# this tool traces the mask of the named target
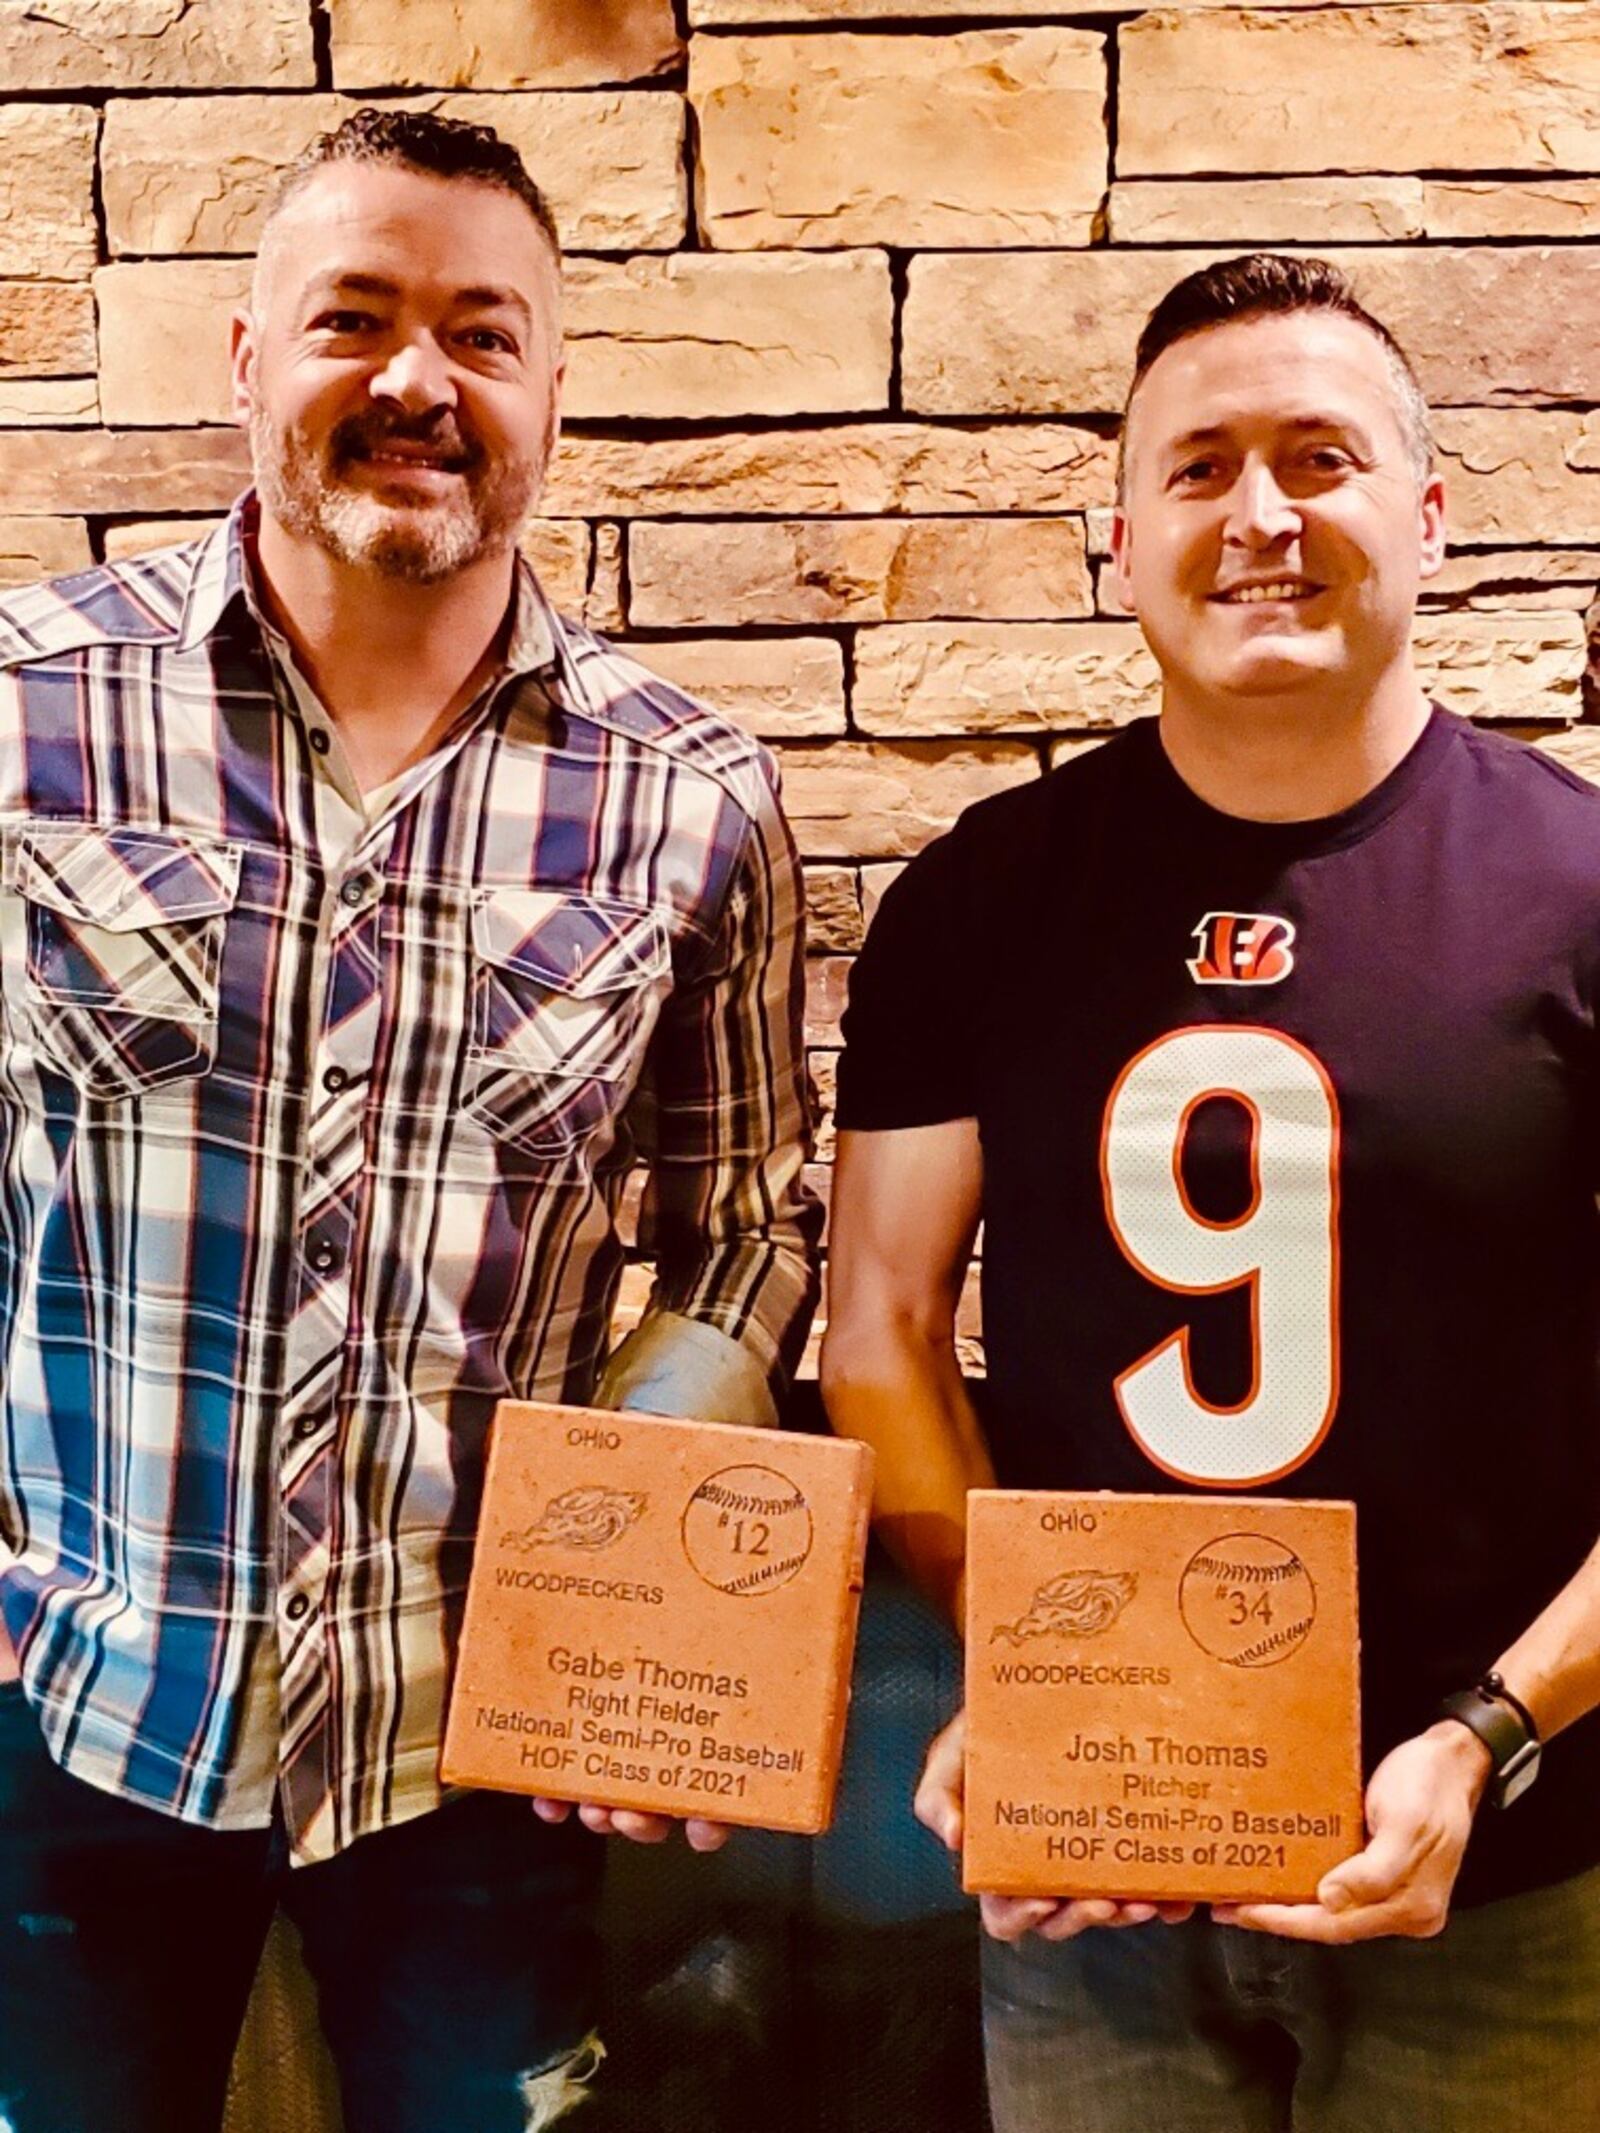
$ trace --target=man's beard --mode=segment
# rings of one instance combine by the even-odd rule
[[[289,534],[313,541],[337,560],[406,583],[429,585],[447,580],[486,554],[510,547],[535,503],[543,477],[547,446],[532,459],[491,459],[481,447],[463,441],[452,420],[417,423],[377,415],[348,417],[336,424],[321,452],[292,427],[276,428],[259,400],[251,410],[250,433],[256,483],[263,505]],[[393,503],[347,477],[349,467],[393,439],[427,446],[441,453],[460,475],[443,494],[409,503]]]

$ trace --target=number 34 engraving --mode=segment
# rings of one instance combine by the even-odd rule
[[[1253,1485],[1279,1479],[1308,1460],[1330,1425],[1338,1393],[1338,1103],[1329,1075],[1310,1051],[1278,1030],[1238,1025],[1209,1025],[1173,1031],[1141,1052],[1120,1075],[1103,1116],[1101,1169],[1108,1220],[1122,1253],[1143,1276],[1178,1295],[1208,1295],[1248,1285],[1252,1349],[1251,1389],[1231,1408],[1207,1402],[1194,1383],[1186,1323],[1117,1376],[1114,1392],[1128,1429],[1154,1463],[1176,1478],[1206,1486]],[[1213,1222],[1193,1207],[1183,1180],[1183,1152],[1192,1114],[1207,1099],[1228,1099],[1242,1107],[1250,1122],[1251,1201],[1239,1217]]]

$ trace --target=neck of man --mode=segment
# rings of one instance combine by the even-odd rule
[[[420,585],[342,562],[314,543],[291,535],[263,508],[255,559],[262,602],[337,727],[358,782],[368,791],[427,755],[486,681],[504,645],[512,601],[516,557],[510,547],[483,556],[439,584]]]
[[[1312,821],[1334,815],[1362,799],[1389,775],[1420,737],[1429,715],[1429,707],[1407,645],[1404,657],[1378,679],[1349,692],[1303,690],[1279,697],[1223,698],[1191,691],[1169,677],[1164,688],[1160,730],[1164,752],[1185,784],[1206,803],[1225,814],[1262,822]]]

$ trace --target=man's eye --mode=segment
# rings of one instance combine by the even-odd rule
[[[499,329],[481,327],[468,329],[463,337],[473,347],[485,352],[516,353],[516,345],[510,336]]]
[[[1348,456],[1336,447],[1317,447],[1306,455],[1306,464],[1319,472],[1333,472],[1341,470],[1350,464]]]
[[[1178,485],[1201,485],[1214,479],[1218,472],[1218,463],[1209,459],[1198,459],[1181,465],[1174,474],[1174,483]]]
[[[354,310],[341,309],[328,311],[318,316],[313,322],[313,328],[339,336],[350,335],[373,329],[377,322],[372,314]]]

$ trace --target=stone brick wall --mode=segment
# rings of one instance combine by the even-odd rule
[[[1152,705],[1154,666],[1103,582],[1114,426],[1140,316],[1194,262],[1263,243],[1332,250],[1411,348],[1436,409],[1457,548],[1427,600],[1419,647],[1436,692],[1468,715],[1513,726],[1600,775],[1600,660],[1586,681],[1586,638],[1600,629],[1600,4],[1593,0],[1242,6],[1211,0],[1141,12],[1120,0],[213,0],[0,0],[0,577],[15,581],[184,535],[220,512],[245,476],[243,438],[226,426],[223,318],[243,284],[264,194],[281,163],[353,102],[398,97],[492,123],[517,143],[550,193],[570,250],[571,430],[529,547],[556,596],[767,737],[779,752],[812,892],[812,1065],[829,1094],[849,959],[893,871],[973,796],[1024,779]]]

